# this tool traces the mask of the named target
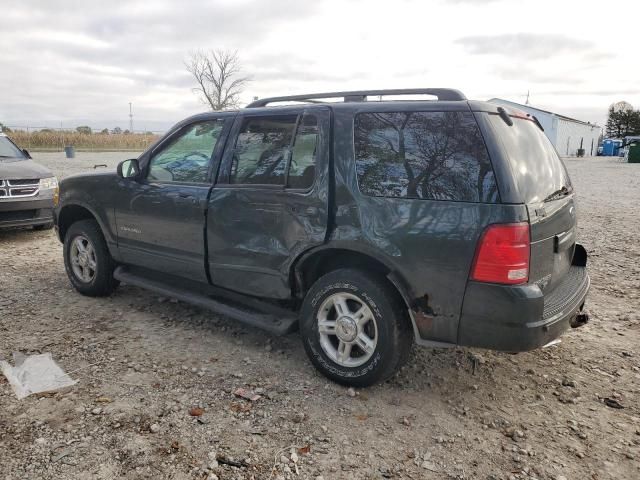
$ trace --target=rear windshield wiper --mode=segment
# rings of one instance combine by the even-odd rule
[[[499,107],[498,106],[497,111],[501,119],[509,126],[513,126],[513,121],[509,115],[503,107]]]
[[[540,130],[544,132],[545,131],[542,125],[539,120],[538,120],[536,116],[532,115],[532,118],[534,122],[538,127]]]
[[[572,190],[566,187],[567,186],[562,186],[561,188],[555,191],[546,197],[543,201],[544,202],[552,201],[561,198],[570,194]]]
[[[501,119],[509,126],[513,126],[514,124],[510,114],[502,107],[497,107],[497,112]],[[532,121],[540,130],[544,132],[544,129],[539,120],[535,116],[530,114],[526,114],[526,117],[518,114],[519,115],[515,115],[516,118],[520,118]]]

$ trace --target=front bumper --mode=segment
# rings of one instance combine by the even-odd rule
[[[560,336],[572,325],[577,325],[576,318],[582,311],[590,285],[590,281],[586,267],[573,265],[561,283],[550,293],[545,295],[537,285],[508,286],[470,282],[467,288],[458,334],[458,345],[513,352],[527,351],[546,345]]]
[[[0,200],[0,228],[31,226],[46,224],[53,222],[53,196],[42,198],[40,195],[31,199]]]

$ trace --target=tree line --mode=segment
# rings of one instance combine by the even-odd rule
[[[105,128],[101,130],[94,130],[90,127],[85,125],[86,126],[79,126],[74,129],[76,133],[89,135],[93,134],[110,135],[123,135],[136,134],[136,132],[132,132],[128,129],[122,130],[119,126],[112,129]],[[58,131],[70,131],[73,129],[61,129],[43,128],[41,129],[32,129],[31,132],[50,133],[54,133]],[[12,129],[0,122],[0,132],[5,133],[13,133]],[[149,135],[154,135],[156,134],[150,131],[140,132],[138,134]]]
[[[606,137],[611,138],[622,138],[630,136],[640,136],[640,110],[636,110],[628,102],[619,102],[609,106],[608,116],[605,128]]]
[[[110,131],[107,127],[99,131],[97,129],[95,132],[88,126],[80,126],[75,129],[77,133],[84,134],[90,134],[94,133],[98,134],[107,135],[111,134],[116,135],[123,134],[125,135],[134,134],[136,133],[131,131],[127,129],[123,130],[119,127],[116,127]],[[148,131],[146,132],[140,132],[140,134],[149,135],[154,135],[153,132]]]

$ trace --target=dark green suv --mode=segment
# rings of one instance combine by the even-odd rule
[[[137,159],[123,161],[116,172],[76,176],[63,181],[56,221],[69,278],[78,291],[87,295],[110,295],[120,280],[212,310],[280,335],[298,328],[311,361],[325,376],[342,383],[361,387],[389,377],[407,360],[412,344],[437,347],[463,345],[515,352],[533,349],[554,341],[566,328],[587,322],[583,307],[589,286],[585,249],[576,242],[576,216],[573,188],[563,164],[533,116],[484,102],[468,101],[459,91],[448,89],[419,89],[329,93],[258,100],[241,111],[203,113],[180,122]],[[436,100],[397,99],[406,95],[429,95]]]

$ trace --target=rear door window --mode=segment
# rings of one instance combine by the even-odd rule
[[[290,166],[287,177],[287,186],[296,189],[309,189],[312,185],[315,177],[317,152],[319,145],[319,127],[316,115],[306,114],[300,119],[296,133],[292,149]]]
[[[541,129],[531,120],[513,117],[513,125],[509,126],[498,114],[489,114],[490,121],[505,149],[514,173],[519,191],[525,203],[535,203],[553,200],[572,191],[570,179],[563,163],[555,149]]]
[[[297,115],[281,115],[279,116],[248,117],[243,120],[242,126],[237,138],[233,155],[230,179],[231,184],[284,185],[289,149],[292,140],[297,119]]]
[[[315,115],[305,113],[288,115],[256,116],[243,119],[233,150],[230,177],[230,184],[261,185],[278,185],[293,189],[309,189],[313,184],[315,178],[317,149],[319,144],[319,131],[318,120]]]
[[[500,201],[494,174],[485,144],[472,114],[468,112],[389,112],[383,113],[360,113],[355,118],[354,138],[357,174],[359,187],[362,193],[373,196],[495,203]]]

